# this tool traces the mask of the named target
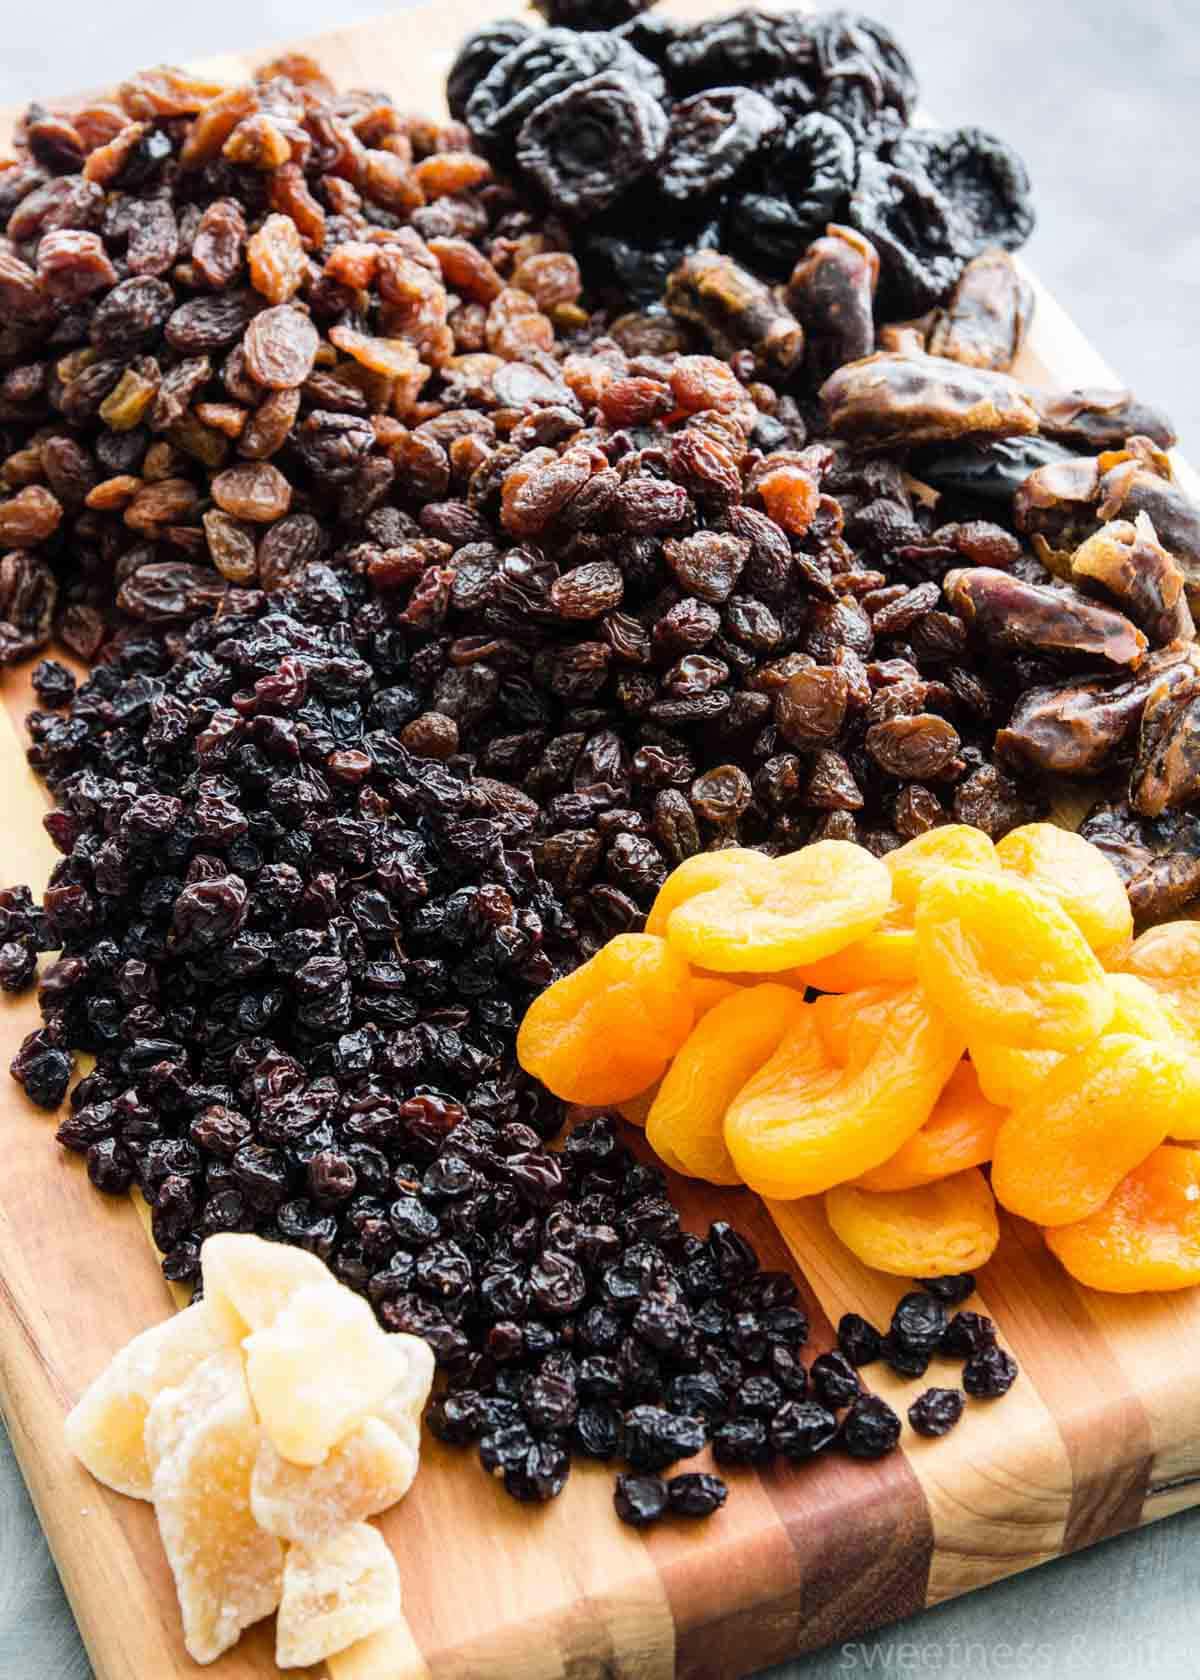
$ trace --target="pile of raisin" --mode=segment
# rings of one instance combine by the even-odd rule
[[[840,1353],[821,1355],[807,1371],[801,1355],[810,1329],[790,1275],[761,1270],[751,1243],[728,1224],[716,1222],[705,1239],[682,1228],[662,1170],[633,1160],[609,1118],[597,1115],[577,1122],[560,1150],[543,1151],[523,1126],[494,1128],[467,1118],[447,1137],[433,1163],[414,1162],[401,1248],[367,1285],[386,1326],[426,1336],[445,1378],[428,1418],[435,1435],[453,1445],[475,1444],[481,1466],[520,1501],[544,1501],[560,1493],[575,1455],[629,1467],[618,1479],[613,1503],[621,1520],[642,1527],[664,1515],[709,1516],[726,1501],[724,1479],[704,1471],[667,1474],[708,1447],[719,1468],[769,1464],[777,1455],[801,1463],[838,1444],[853,1456],[876,1457],[896,1446],[900,1421],[883,1401],[865,1394]],[[850,1384],[830,1380],[844,1365]]]
[[[495,450],[497,430],[490,422],[435,424],[447,410],[508,408],[555,386],[557,340],[584,323],[575,258],[539,232],[531,203],[498,182],[461,124],[406,116],[379,93],[339,95],[310,58],[291,53],[262,67],[253,85],[229,88],[165,68],[131,76],[114,94],[59,113],[33,104],[17,127],[12,163],[0,176],[0,664],[22,660],[55,638],[84,661],[95,658],[122,617],[177,627],[218,607],[229,586],[274,589],[401,491],[408,507],[440,502]],[[397,583],[411,580],[442,553],[445,532],[412,532],[435,543],[392,562]],[[42,703],[60,706],[70,692],[50,673]]]
[[[489,158],[579,225],[578,245],[589,281],[644,304],[660,297],[665,276],[690,249],[720,246],[770,280],[784,280],[830,222],[848,224],[873,241],[883,266],[883,318],[919,314],[947,297],[968,261],[989,247],[1018,248],[1033,230],[1029,183],[1022,161],[1004,142],[973,127],[937,132],[908,128],[917,98],[916,76],[901,46],[881,23],[849,11],[763,13],[752,8],[689,25],[658,17],[633,0],[609,0],[602,6],[544,0],[550,30],[531,31],[514,22],[488,26],[466,40],[448,79],[449,102]]]

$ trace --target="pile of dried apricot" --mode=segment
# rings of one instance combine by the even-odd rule
[[[865,1264],[902,1276],[929,1276],[977,1269],[998,1244],[997,1204],[1044,1227],[1048,1244],[1071,1274],[1095,1288],[1127,1292],[1200,1283],[1200,1155],[1182,1146],[1200,1139],[1200,923],[1169,923],[1134,939],[1128,899],[1112,864],[1084,838],[1046,823],[1014,829],[999,844],[964,824],[936,828],[881,858],[852,843],[827,840],[778,858],[734,847],[689,858],[664,882],[641,934],[622,934],[530,1006],[517,1041],[521,1064],[565,1100],[620,1108],[672,1169],[722,1185],[743,1182],[771,1199],[824,1195],[830,1227]]]

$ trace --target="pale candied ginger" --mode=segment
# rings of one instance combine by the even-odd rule
[[[311,1254],[247,1235],[224,1234],[208,1239],[201,1252],[204,1300],[134,1339],[86,1391],[66,1422],[68,1444],[95,1476],[120,1492],[152,1500],[180,1603],[186,1649],[198,1663],[210,1663],[235,1644],[244,1629],[279,1608],[279,1665],[307,1667],[395,1624],[400,1604],[396,1564],[382,1539],[364,1520],[389,1508],[409,1490],[418,1468],[421,1414],[435,1373],[432,1350],[418,1337],[382,1332],[370,1308]]]
[[[362,1419],[378,1409],[405,1377],[408,1360],[406,1347],[381,1331],[367,1302],[328,1278],[324,1284],[300,1288],[272,1325],[245,1338],[246,1369],[251,1395],[266,1433],[281,1456],[298,1465],[315,1466]]]
[[[378,1531],[367,1524],[358,1524],[318,1543],[288,1547],[277,1624],[276,1663],[280,1669],[313,1665],[396,1622],[401,1614],[400,1584],[394,1556]]]
[[[143,1499],[151,1498],[151,1473],[144,1442],[144,1429],[151,1404],[163,1389],[181,1384],[200,1363],[214,1354],[235,1346],[222,1321],[208,1303],[203,1300],[135,1337],[91,1383],[67,1418],[65,1427],[68,1446],[96,1478],[122,1494]]]
[[[257,1525],[250,1504],[250,1479],[263,1434],[251,1403],[239,1352],[232,1349],[205,1359],[179,1387],[164,1389],[152,1404],[145,1425],[146,1452],[152,1471],[152,1493],[162,1539],[180,1602],[186,1648],[197,1663],[210,1663],[235,1644],[243,1630],[275,1610],[282,1592],[284,1553],[280,1541]]]
[[[206,1239],[202,1251],[202,1271],[206,1301],[227,1324],[234,1339],[240,1341],[251,1332],[268,1327],[301,1287],[332,1283],[331,1275],[321,1260],[306,1250],[240,1233],[220,1233]]]
[[[264,1434],[252,1475],[250,1495],[253,1514],[262,1528],[288,1541],[315,1543],[388,1508],[407,1492],[416,1474],[418,1459],[416,1447],[379,1419],[369,1416],[329,1452],[321,1464],[306,1468],[285,1460]]]

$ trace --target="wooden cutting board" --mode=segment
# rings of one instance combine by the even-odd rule
[[[614,1520],[609,1470],[577,1464],[564,1496],[541,1510],[516,1506],[472,1461],[427,1437],[416,1487],[382,1525],[397,1554],[405,1597],[404,1626],[313,1671],[314,1680],[582,1680],[605,1676],[726,1680],[916,1611],[1200,1501],[1200,1293],[1126,1299],[1087,1292],[1061,1273],[1033,1228],[1011,1218],[974,1304],[995,1317],[1024,1374],[1003,1401],[970,1404],[959,1430],[940,1443],[904,1435],[901,1452],[872,1467],[831,1456],[811,1466],[735,1474],[729,1505],[708,1523],[636,1533]],[[53,1120],[32,1109],[0,1072],[0,1395],[7,1423],[99,1680],[171,1680],[200,1673],[182,1650],[177,1607],[150,1508],[97,1486],[65,1451],[61,1420],[84,1386],[128,1338],[173,1310],[137,1206],[95,1194],[79,1161],[53,1144]],[[672,1186],[690,1229],[724,1216],[752,1234],[765,1264],[794,1270],[814,1325],[811,1353],[830,1345],[837,1317],[851,1309],[885,1322],[903,1286],[861,1266],[831,1236],[818,1203],[766,1206],[750,1194],[678,1181]],[[418,110],[439,108],[444,74],[461,34],[505,9],[487,0],[446,0],[306,43],[341,85],[377,85]],[[0,881],[43,884],[55,855],[40,825],[47,798],[24,762],[22,717],[33,702],[26,670],[0,679],[0,781],[8,814],[0,833]],[[1037,317],[1020,372],[1045,384],[1114,384],[1112,372],[1040,286]],[[208,1671],[221,1680],[262,1680],[274,1672],[268,1623]],[[39,1018],[32,999],[0,999],[0,1067]],[[873,1385],[902,1411],[920,1389],[872,1368]],[[233,80],[258,57],[227,54],[203,67]],[[691,16],[721,8],[688,0]]]

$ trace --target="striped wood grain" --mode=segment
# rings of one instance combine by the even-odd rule
[[[1192,1295],[1125,1300],[1088,1293],[1061,1274],[1032,1228],[1007,1220],[1001,1249],[984,1274],[981,1300],[1023,1366],[1024,1378],[1001,1403],[971,1405],[958,1431],[941,1443],[904,1436],[903,1452],[872,1467],[829,1458],[802,1471],[789,1466],[738,1476],[728,1507],[701,1529],[668,1525],[642,1536],[613,1521],[610,1472],[581,1464],[562,1498],[543,1511],[517,1507],[461,1456],[430,1440],[413,1494],[381,1524],[401,1562],[405,1623],[311,1673],[318,1680],[575,1680],[622,1674],[645,1680],[729,1678],[908,1614],[1105,1536],[1200,1502],[1200,1390],[1187,1353],[1200,1345],[1200,1303]],[[48,1137],[52,1124],[5,1084],[0,1093],[5,1178],[0,1183],[0,1383],[6,1418],[100,1680],[164,1680],[197,1674],[180,1647],[177,1611],[149,1508],[99,1489],[69,1458],[61,1439],[62,1414],[116,1347],[170,1310],[173,1301],[152,1260],[138,1211],[95,1195],[77,1159],[62,1156]],[[886,1319],[901,1286],[862,1267],[831,1238],[818,1204],[762,1204],[750,1195],[677,1181],[674,1190],[691,1229],[726,1216],[751,1232],[765,1262],[796,1270],[814,1327],[813,1348],[829,1345],[835,1320],[847,1309]],[[435,107],[456,40],[502,9],[490,0],[452,0],[305,42],[340,84],[383,86],[414,109]],[[45,796],[23,763],[21,720],[32,699],[25,672],[5,674],[0,713],[0,782],[7,795],[0,878],[43,883],[55,856],[39,825]],[[1037,281],[1038,314],[1019,372],[1047,384],[1114,384],[1113,374]],[[258,1680],[272,1672],[269,1631],[261,1628],[211,1670],[221,1680]],[[31,1000],[0,1000],[0,1060],[38,1019]],[[873,1386],[903,1408],[918,1388],[873,1370]],[[226,54],[203,68],[236,79],[263,55]],[[693,16],[719,8],[694,0],[671,9]]]

